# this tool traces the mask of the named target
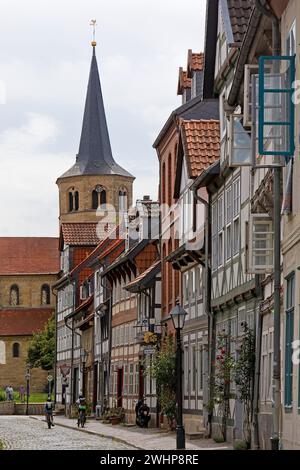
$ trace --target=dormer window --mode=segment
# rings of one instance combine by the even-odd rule
[[[79,207],[79,194],[77,190],[73,190],[75,189],[73,187],[69,192],[69,212],[76,211],[78,211]]]
[[[92,209],[93,209],[97,210],[100,205],[102,207],[106,205],[107,200],[106,195],[106,191],[101,185],[97,185],[93,191],[92,194]]]

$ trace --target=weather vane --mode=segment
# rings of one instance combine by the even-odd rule
[[[90,24],[93,28],[93,37],[92,46],[96,46],[97,42],[96,44],[95,35],[97,23],[96,19],[92,19],[90,22]]]

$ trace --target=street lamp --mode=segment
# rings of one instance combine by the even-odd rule
[[[29,395],[30,391],[29,387],[30,375],[30,371],[29,366],[25,375],[26,383],[26,415],[28,415],[29,399]]]
[[[84,376],[85,369],[85,365],[87,360],[88,354],[88,352],[83,348],[81,348],[80,357],[81,357],[82,369],[82,392],[85,396],[85,374]]]
[[[177,303],[175,307],[171,310],[170,315],[172,319],[173,324],[176,331],[176,378],[177,388],[176,392],[177,410],[177,425],[176,429],[177,435],[176,443],[177,445],[177,449],[185,449],[185,432],[183,424],[182,411],[183,396],[182,389],[182,357],[181,334],[181,330],[183,329],[187,312]]]

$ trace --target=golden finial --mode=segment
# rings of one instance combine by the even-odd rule
[[[97,24],[96,19],[92,19],[90,22],[90,26],[94,27],[93,28],[93,39],[91,43],[91,44],[94,48],[97,44],[97,43],[95,39],[95,32]]]

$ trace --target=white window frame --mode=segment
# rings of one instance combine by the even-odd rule
[[[235,121],[238,120],[240,121],[242,128],[243,126],[243,115],[234,113],[230,115],[229,126],[229,166],[233,167],[252,166],[252,158],[251,137],[246,129],[240,131],[236,131],[235,126]],[[236,135],[245,133],[249,135],[249,147],[240,146],[236,145]],[[234,157],[236,150],[247,150],[248,147],[249,152],[249,156],[248,160],[242,161],[236,161]]]
[[[249,239],[248,255],[249,257],[248,267],[248,272],[254,274],[260,274],[269,273],[273,272],[274,264],[273,266],[274,246],[274,232],[273,223],[272,219],[265,212],[264,214],[250,214]],[[271,243],[269,247],[263,248],[254,248],[255,239],[259,241],[254,235],[263,235],[264,233],[270,237],[271,237]],[[271,253],[272,255],[270,264],[260,265],[255,264],[255,260],[254,256],[259,256],[258,252],[264,250],[265,253]],[[269,224],[269,230],[266,232],[262,232],[254,231],[254,226],[258,226],[261,224]],[[262,255],[261,256],[270,256],[268,255]],[[258,253],[257,255],[254,254]]]

